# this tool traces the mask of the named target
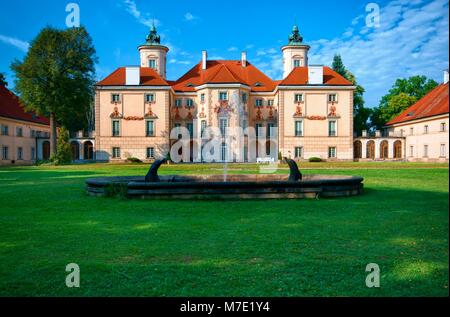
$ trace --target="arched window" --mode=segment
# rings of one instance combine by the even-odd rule
[[[372,140],[371,140],[367,142],[366,149],[366,157],[369,159],[375,159],[375,142]]]
[[[393,145],[394,149],[394,158],[397,159],[401,159],[402,157],[402,143],[400,140],[396,140]]]
[[[387,159],[388,157],[388,141],[385,140],[380,143],[380,158],[383,159]]]

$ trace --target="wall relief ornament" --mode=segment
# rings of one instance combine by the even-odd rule
[[[296,112],[294,113],[294,117],[303,117],[302,108],[300,104],[298,104],[296,108]]]
[[[115,106],[113,111],[110,115],[111,118],[121,118],[122,116],[123,115],[119,113],[118,108],[119,107]]]

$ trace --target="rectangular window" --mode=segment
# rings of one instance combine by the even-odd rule
[[[259,135],[261,128],[262,130],[262,124],[258,123],[255,125],[255,130],[256,136],[257,138],[260,134]]]
[[[113,120],[112,123],[112,136],[115,137],[119,136],[120,134],[120,121],[118,120]]]
[[[192,138],[193,136],[193,123],[188,123],[187,122],[186,127],[189,132],[190,137]]]
[[[35,147],[31,147],[31,155],[30,159],[33,160],[37,159],[36,158],[36,156]]]
[[[248,97],[246,93],[243,93],[242,96],[242,101],[244,104],[247,103]]]
[[[146,136],[149,137],[153,137],[154,135],[154,121],[149,120],[147,121],[146,122]]]
[[[440,124],[440,130],[441,132],[445,132],[446,130],[446,123],[444,122]]]
[[[145,94],[145,102],[148,103],[154,103],[155,101],[155,94]]]
[[[112,94],[111,96],[111,100],[113,103],[117,103],[120,102],[120,94]]]
[[[441,144],[440,147],[440,157],[446,157],[446,144]]]
[[[273,99],[269,99],[268,102],[268,106],[271,107],[274,105],[274,100]]]
[[[19,137],[23,137],[23,128],[21,127],[16,127],[16,136]]]
[[[156,69],[156,60],[154,59],[149,59],[149,68]]]
[[[413,157],[414,155],[414,146],[410,146],[410,157]]]
[[[17,159],[19,160],[23,160],[23,149],[22,147],[18,147],[17,150]]]
[[[428,134],[428,125],[425,125],[424,128],[424,134]]]
[[[337,102],[337,94],[328,94],[328,102]]]
[[[201,135],[203,135],[204,131],[205,130],[207,126],[207,122],[206,120],[202,120],[201,123]]]
[[[200,100],[201,98],[201,103],[204,103],[205,101],[205,94],[203,93],[202,92],[201,96]]]
[[[9,133],[9,127],[6,125],[2,125],[1,128],[1,134],[4,135],[8,135]]]
[[[295,121],[295,136],[299,137],[302,136],[303,136],[303,122],[302,120],[299,120]]]
[[[424,145],[423,152],[423,157],[428,157],[428,145]]]
[[[295,147],[295,158],[302,158],[303,156],[303,147]]]
[[[336,121],[332,120],[333,121],[329,121],[328,126],[329,130],[329,134],[327,135],[331,136],[335,136],[337,135],[336,130]]]
[[[410,135],[414,135],[414,129],[412,126],[410,129]]]
[[[9,150],[8,146],[3,146],[2,149],[2,159],[4,160],[8,160],[9,156]]]
[[[36,137],[36,131],[35,130],[31,130],[31,136],[32,138]]]
[[[146,158],[149,159],[153,159],[154,157],[154,148],[152,147],[147,147],[146,150]]]
[[[293,64],[294,62],[294,67],[300,67],[301,65],[300,60],[298,59],[294,59]]]
[[[328,158],[336,158],[336,147],[329,147],[328,150]]]
[[[275,130],[274,132],[275,124],[273,123],[268,123],[267,126],[267,137],[269,138],[273,137]]]
[[[219,124],[221,135],[224,136],[226,135],[226,131],[228,126],[228,119],[220,119]]]
[[[303,100],[303,94],[295,94],[294,98],[294,102],[297,103],[303,102],[304,98]]]
[[[189,98],[187,99],[186,100],[186,106],[190,108],[191,107],[193,107],[193,100]]]
[[[219,92],[219,99],[220,101],[224,101],[228,100],[228,93],[226,92]]]
[[[121,156],[120,151],[120,147],[113,147],[112,150],[112,157],[115,158],[120,158]]]
[[[263,99],[255,99],[255,106],[258,107],[262,107],[263,105]]]

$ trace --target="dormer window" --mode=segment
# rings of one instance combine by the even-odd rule
[[[189,83],[185,86],[188,87],[193,87],[195,86],[191,83]]]
[[[259,82],[256,82],[254,86],[256,87],[260,87],[263,85]]]
[[[149,59],[149,68],[156,69],[156,60],[154,59]]]

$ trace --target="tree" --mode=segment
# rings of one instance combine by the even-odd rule
[[[356,88],[354,92],[353,99],[353,121],[354,131],[360,134],[362,130],[369,130],[368,120],[371,114],[371,109],[365,107],[365,102],[363,97],[365,90],[362,86],[358,84],[355,76],[350,71],[346,69],[343,63],[342,59],[340,55],[336,54],[333,59],[333,63],[332,64],[333,70],[345,78],[353,84]]]
[[[347,74],[347,71],[344,65],[341,57],[339,54],[335,54],[333,59],[332,68],[333,70],[342,76],[346,78]]]
[[[91,38],[84,27],[61,30],[50,27],[45,27],[32,42],[30,48],[22,62],[15,60],[11,67],[16,75],[16,89],[25,105],[26,109],[50,118],[51,136],[50,141],[52,154],[56,153],[56,125],[58,124],[72,130],[78,130],[86,126],[86,113],[90,106],[93,96],[93,89],[95,74],[95,65],[97,59]]]
[[[379,106],[374,110],[371,116],[371,120],[376,128],[380,129],[389,121],[397,116],[403,111],[415,103],[438,85],[436,81],[429,79],[425,76],[413,76],[406,79],[397,79],[388,93],[381,98]]]
[[[69,143],[69,133],[67,129],[63,127],[62,126],[59,130],[57,142],[57,149],[56,153],[54,157],[54,163],[57,165],[63,165],[68,164],[72,161],[72,156],[71,147]]]
[[[8,83],[7,83],[5,75],[2,73],[0,73],[0,85],[6,87],[7,87]]]

